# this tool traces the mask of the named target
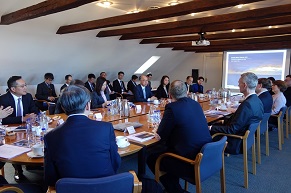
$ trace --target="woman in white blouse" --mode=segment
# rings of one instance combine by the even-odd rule
[[[110,103],[109,100],[109,94],[107,92],[106,88],[107,84],[106,79],[102,77],[98,77],[96,81],[96,84],[94,92],[92,92],[91,101],[91,107],[92,109],[97,108],[105,107]]]
[[[272,86],[272,90],[274,93],[274,95],[272,95],[273,99],[273,103],[272,110],[271,114],[277,114],[281,111],[279,110],[286,105],[286,99],[283,93],[286,89],[287,88],[285,82],[281,80],[277,80],[275,81],[274,81]]]
[[[165,75],[164,75],[161,80],[160,83],[159,87],[158,87],[155,95],[158,99],[165,98],[169,98],[169,94],[168,94],[170,82],[169,81],[169,76]]]

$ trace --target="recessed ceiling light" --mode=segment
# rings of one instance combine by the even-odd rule
[[[238,6],[237,4],[237,8],[239,8],[239,9],[243,7],[244,5],[243,4],[239,4]]]
[[[102,2],[98,2],[97,5],[104,7],[106,7],[106,8],[111,6],[113,3],[109,1],[100,1]]]
[[[170,6],[173,6],[179,4],[179,1],[173,1],[167,4]]]
[[[269,29],[273,27],[272,26],[268,26]]]
[[[237,30],[233,29],[232,28],[232,32],[235,32]]]
[[[195,16],[195,13],[192,13],[189,15],[194,16]]]
[[[127,14],[138,13],[141,11],[139,10],[134,10],[127,12]]]

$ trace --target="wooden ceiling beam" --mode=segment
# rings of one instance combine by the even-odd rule
[[[216,46],[223,45],[221,46],[230,45],[237,45],[250,44],[263,43],[282,42],[291,40],[291,35],[281,35],[283,36],[267,37],[254,38],[246,39],[242,39],[224,40],[215,40],[210,42],[211,44],[210,46],[206,46],[209,47]],[[191,47],[193,43],[189,42],[184,42],[186,43],[170,43],[160,44],[156,47],[158,48],[162,48],[179,47]],[[194,45],[193,47],[195,47]]]
[[[204,32],[208,32],[225,31],[235,29],[244,29],[262,27],[276,25],[282,25],[291,24],[291,15],[286,15],[288,16],[283,16],[265,19],[260,19],[249,21],[242,21],[236,22],[222,23],[210,25],[204,25],[187,28],[183,28],[166,30],[162,30],[158,31],[141,33],[125,35],[121,36],[120,40],[139,39],[155,37],[161,37],[179,35],[191,34],[195,34],[202,31]]]
[[[291,26],[289,27],[271,28],[267,30],[257,30],[238,32],[221,33],[217,34],[206,34],[205,36],[207,40],[227,39],[242,38],[258,37],[265,36],[271,36],[283,34],[291,34]],[[188,36],[174,37],[158,38],[144,39],[139,43],[142,44],[149,44],[161,43],[180,42],[198,41],[199,37],[198,35],[192,35]]]
[[[290,15],[291,13],[291,4],[286,4],[288,5],[283,5],[258,9],[239,12],[227,14],[211,16],[209,17],[198,18],[192,19],[173,22],[164,23],[160,24],[150,25],[135,27],[119,29],[100,31],[97,35],[97,37],[105,37],[123,35],[139,33],[155,31],[171,29],[175,29],[195,26],[219,23],[238,21],[242,21],[274,17]]]
[[[189,14],[195,12],[199,12],[212,10],[234,6],[241,4],[246,4],[261,1],[263,0],[259,0],[211,0],[207,1],[203,0],[194,0],[189,2],[178,4],[179,5],[165,7],[154,10],[150,10],[137,13],[121,15],[102,19],[96,20],[75,24],[64,26],[62,26],[58,29],[57,34],[62,34],[71,33],[102,28],[109,27],[118,26],[137,23],[141,22],[145,22],[153,20],[161,19],[178,16]]]
[[[0,24],[4,24],[6,25],[35,18],[55,13],[75,8],[95,1],[97,0],[48,0],[16,11],[2,16],[1,18],[1,22]]]

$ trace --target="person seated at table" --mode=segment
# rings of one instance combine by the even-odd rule
[[[196,83],[192,85],[192,89],[193,93],[203,93],[203,87],[202,83],[204,82],[204,78],[202,77],[198,77],[197,83]]]
[[[127,87],[128,93],[130,91],[132,95],[134,93],[134,89],[137,85],[137,83],[136,83],[138,79],[138,76],[134,75],[132,75],[131,80],[127,83]]]
[[[44,100],[50,102],[56,103],[57,101],[57,96],[56,94],[54,84],[53,86],[52,82],[54,79],[54,75],[51,73],[46,73],[44,76],[45,81],[37,85],[36,95],[35,93],[35,95],[36,99],[40,100]],[[47,110],[48,108],[46,104],[47,103],[40,102],[38,102],[36,103],[39,109],[43,111],[43,110]]]
[[[136,102],[142,102],[153,101],[153,100],[157,99],[152,93],[150,87],[148,85],[148,81],[147,76],[143,75],[141,75],[140,78],[140,83],[139,85],[135,87],[134,94],[134,98]]]
[[[166,152],[171,152],[194,160],[196,156],[200,151],[203,145],[212,141],[208,128],[207,121],[203,112],[201,105],[197,102],[187,97],[187,88],[183,81],[175,80],[171,85],[169,90],[172,101],[173,102],[166,105],[163,117],[157,131],[157,138],[160,138],[159,144],[155,149],[149,150],[149,155],[147,161],[149,167],[154,174],[155,170],[155,164],[158,156]],[[193,167],[178,160],[174,160],[170,158],[164,158],[161,163],[161,170],[167,173],[159,178],[168,193],[177,193],[184,192],[179,183],[179,176],[194,178],[194,174]]]
[[[256,87],[258,83],[258,77],[254,73],[250,72],[245,72],[247,73],[243,73],[239,79],[238,84],[240,92],[244,94],[245,99],[239,106],[233,115],[229,119],[225,120],[223,125],[215,124],[209,127],[211,135],[213,135],[216,133],[223,133],[230,134],[239,135],[243,136],[249,127],[250,124],[261,121],[263,117],[264,111],[263,105],[261,101],[258,97],[255,92]],[[226,153],[237,154],[241,153],[242,148],[242,144],[240,139],[228,137],[228,144],[225,151]]]
[[[106,79],[102,77],[98,77],[96,81],[96,86],[94,91],[92,92],[91,97],[91,107],[92,109],[99,108],[104,107],[108,106],[106,105],[110,103],[109,94],[107,92],[108,90],[106,88],[107,84]]]
[[[190,94],[188,93],[193,92],[192,86],[193,82],[193,77],[192,76],[188,76],[187,75],[185,84],[187,88],[187,94]]]
[[[148,85],[151,90],[152,88],[151,81],[152,77],[152,73],[147,73],[147,75],[146,75],[148,79]]]
[[[284,81],[280,80],[277,80],[273,82],[272,87],[272,91],[274,94],[272,95],[273,99],[273,103],[272,108],[271,115],[275,115],[279,113],[282,107],[284,107],[286,104],[286,99],[283,93],[287,88],[287,87]],[[268,124],[269,122],[269,130],[274,130],[278,125],[277,117],[275,116],[271,116],[269,119]]]
[[[113,88],[114,92],[121,94],[126,94],[127,92],[126,87],[125,89],[125,85],[122,79],[123,79],[124,75],[124,72],[120,71],[119,73],[118,71],[118,77],[117,79],[113,81]]]
[[[273,102],[272,95],[270,94],[268,89],[271,87],[271,81],[269,79],[265,78],[259,78],[258,81],[258,83],[256,87],[255,91],[257,95],[261,101],[263,105],[264,109],[264,113],[271,113]]]
[[[169,87],[169,77],[166,75],[164,75],[161,80],[160,83],[159,87],[157,88],[155,96],[159,99],[164,98],[169,98],[169,93],[168,95]]]
[[[87,75],[88,79],[86,83],[85,81],[85,87],[91,92],[93,92],[95,88],[95,82],[94,84],[96,77],[94,74],[90,73],[89,75],[88,73],[88,77]]]
[[[65,122],[45,135],[44,140],[45,147],[44,154],[44,177],[46,185],[51,186],[55,186],[55,183],[61,178],[67,177],[76,178],[95,178],[108,176],[116,174],[121,162],[121,159],[118,153],[118,148],[116,144],[116,138],[112,124],[107,122],[91,120],[85,115],[85,111],[90,109],[90,93],[84,86],[78,86],[72,85],[64,89],[64,90],[59,99],[62,107],[68,117]]]
[[[35,105],[35,102],[34,102],[31,94],[27,92],[27,87],[26,83],[22,78],[21,76],[13,76],[8,79],[7,84],[9,91],[6,93],[0,96],[0,105],[4,107],[4,108],[11,107],[15,110],[9,115],[5,118],[2,118],[2,124],[21,124],[30,118],[31,119],[35,119],[39,111]],[[14,179],[18,182],[23,180],[26,178],[23,174],[22,166],[13,164],[13,166],[15,169]]]
[[[286,99],[286,105],[287,107],[291,106],[291,75],[287,75],[284,81],[286,84],[287,88],[283,93]]]
[[[72,81],[73,80],[72,75],[69,74],[65,76],[65,84],[61,86],[60,91],[61,93],[63,89],[69,86]]]

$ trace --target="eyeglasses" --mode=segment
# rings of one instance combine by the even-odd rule
[[[17,85],[14,87],[21,87],[22,88],[27,87],[27,84],[23,84],[25,85]]]

